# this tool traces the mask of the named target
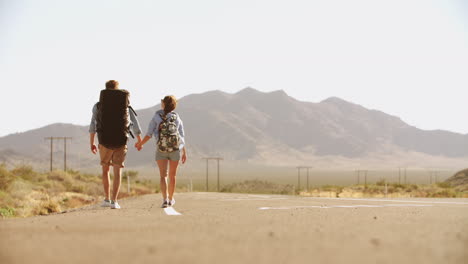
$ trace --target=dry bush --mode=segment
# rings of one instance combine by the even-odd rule
[[[34,209],[33,213],[36,215],[47,215],[51,213],[61,212],[61,208],[59,203],[57,201],[53,200],[47,200],[49,201],[45,201],[39,204],[39,206]]]
[[[452,186],[450,182],[440,182],[435,184],[437,185],[437,186],[441,188],[451,188]]]
[[[102,184],[90,183],[86,183],[84,184],[83,185],[83,193],[88,195],[96,197],[103,194],[103,188]]]
[[[16,212],[14,208],[8,207],[0,207],[0,215],[2,218],[11,217],[15,216],[16,214]]]
[[[68,208],[74,208],[81,207],[87,205],[88,205],[94,202],[94,199],[92,199],[76,196],[72,196],[72,197],[64,199],[63,202],[65,207]]]
[[[259,193],[264,194],[262,193],[275,194],[291,194],[295,188],[291,185],[284,185],[258,180],[249,180],[239,183],[235,183],[224,186],[221,190],[221,192],[245,193]]]
[[[33,170],[32,166],[26,165],[20,165],[11,170],[11,174],[12,174],[16,177],[18,177],[28,181],[36,181],[38,174]]]
[[[62,182],[69,181],[69,182],[73,181],[71,174],[67,173],[67,172],[55,170],[56,171],[49,172],[48,175],[48,179]]]
[[[31,193],[33,189],[33,184],[29,182],[22,180],[14,180],[10,185],[7,191],[9,191],[8,192],[12,198],[20,200],[24,199],[27,195]]]
[[[5,164],[1,164],[0,167],[0,190],[7,190],[9,186],[13,180],[13,176],[6,168]]]

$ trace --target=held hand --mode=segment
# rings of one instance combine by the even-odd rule
[[[91,152],[94,154],[98,153],[97,152],[97,148],[95,144],[92,144],[91,147]]]
[[[139,151],[142,149],[141,140],[139,143],[138,141],[135,145],[135,148]]]

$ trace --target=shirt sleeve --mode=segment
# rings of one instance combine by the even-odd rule
[[[133,113],[133,109],[129,109],[129,113],[130,119],[132,123],[132,129],[135,135],[140,135],[141,133],[141,128],[138,120],[134,112]]]
[[[89,128],[89,133],[96,133],[96,126],[97,120],[96,122],[97,108],[97,103],[93,106],[92,111],[92,116]]]
[[[149,124],[146,136],[152,137],[153,135],[154,134],[157,139],[158,130],[157,129],[157,124],[155,120],[155,118],[152,118]]]
[[[181,141],[180,144],[180,148],[181,150],[184,146],[185,148],[185,135],[183,123],[181,119],[179,118],[178,117],[179,122],[179,126],[178,129]]]

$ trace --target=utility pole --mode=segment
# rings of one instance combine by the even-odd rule
[[[45,138],[45,140],[50,140],[50,171],[54,170],[53,169],[52,167],[53,161],[53,142],[54,138],[52,137],[48,137],[50,138]]]
[[[219,157],[204,157],[206,158],[201,158],[206,160],[206,191],[208,191],[208,175],[209,160],[216,160],[217,162],[217,190],[219,193],[220,187],[220,160],[223,160],[223,158]]]
[[[435,183],[439,182],[438,181],[437,177],[438,175],[438,171],[431,170],[433,171],[429,171],[429,180],[430,184]],[[434,177],[434,181],[433,179]]]
[[[359,186],[360,182],[360,177],[361,171],[364,175],[364,183],[366,187],[367,185],[367,172],[369,171],[365,170],[356,170],[357,176],[357,183]]]
[[[399,182],[397,183],[401,184],[401,167],[397,168],[399,169]]]
[[[72,139],[72,137],[46,137],[45,140],[50,140],[50,171],[54,170],[53,169],[53,141],[56,140],[64,140],[64,171],[66,171],[66,151],[67,153],[66,147],[67,139]]]
[[[365,187],[367,187],[367,170],[364,170],[365,180]]]
[[[65,173],[67,170],[67,162],[66,164],[67,158],[66,160],[67,154],[66,156],[67,152],[67,139],[70,139],[71,141],[72,137],[63,137],[64,143],[64,169]]]
[[[300,177],[301,169],[306,169],[307,174],[307,178],[306,183],[307,191],[309,191],[309,169],[313,168],[314,167],[306,166],[299,166],[297,167],[296,167],[298,171],[298,189],[300,192]]]
[[[404,184],[407,184],[407,174],[406,171],[407,173],[407,169],[405,166],[404,171]]]

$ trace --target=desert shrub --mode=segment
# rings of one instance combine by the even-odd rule
[[[122,175],[122,178],[124,178],[128,176],[132,180],[136,179],[138,176],[138,171],[128,170],[130,171],[124,171]]]
[[[456,187],[455,188],[456,191],[461,192],[467,192],[468,194],[468,184],[463,184],[465,185],[460,185]]]
[[[386,180],[384,179],[380,179],[382,180],[377,181],[376,185],[379,186],[385,186],[386,182]]]
[[[332,192],[341,193],[343,189],[344,188],[340,186],[330,185],[325,185],[321,187],[320,188],[321,191]]]
[[[391,186],[395,189],[404,189],[405,187],[405,185],[397,183],[392,183]]]
[[[440,182],[435,184],[437,185],[437,186],[441,188],[450,188],[452,187],[450,183],[448,182]]]
[[[35,181],[37,177],[38,173],[37,173],[33,170],[32,166],[26,165],[21,165],[16,167],[10,172],[16,177],[18,177],[28,181]]]
[[[45,186],[44,187],[49,194],[56,194],[67,191],[66,190],[66,188],[62,182],[54,181],[48,181],[41,183],[41,186]]]
[[[74,197],[68,198],[68,197],[63,200],[64,205],[68,208],[75,208],[87,205],[93,202],[95,201],[91,199],[86,199],[82,197]]]
[[[0,208],[0,214],[3,218],[10,217],[11,217],[15,216],[15,209],[10,207],[3,207],[5,208]]]
[[[1,164],[0,167],[0,190],[7,190],[7,189],[13,180],[13,176],[12,175],[6,168],[5,164]]]
[[[11,197],[15,198],[16,199],[23,199],[31,192],[33,188],[33,184],[29,182],[22,180],[14,180],[10,185],[7,191],[10,193]]]
[[[56,170],[48,173],[48,179],[58,181],[64,182],[65,181],[72,181],[72,177],[71,174],[67,173],[68,172],[60,171]]]
[[[70,189],[71,192],[82,193],[84,193],[85,187],[83,184],[74,184],[76,185],[72,185]]]
[[[56,201],[50,200],[38,204],[40,205],[34,210],[34,214],[45,215],[52,213],[60,212],[61,210],[60,204]]]
[[[103,195],[103,188],[101,184],[87,183],[83,185],[83,193],[84,193],[91,196],[96,196]]]
[[[457,197],[457,193],[453,190],[449,189],[444,189],[439,191],[433,192],[430,195],[430,197],[440,198],[441,197],[446,197],[453,198]]]
[[[0,191],[0,208],[5,207],[11,207],[15,204],[15,200],[14,199],[9,193],[2,191]]]
[[[249,180],[239,183],[235,183],[224,186],[221,190],[221,192],[249,193],[258,193],[279,194],[291,194],[294,189],[292,185],[282,185],[269,182],[265,181],[255,180]]]

